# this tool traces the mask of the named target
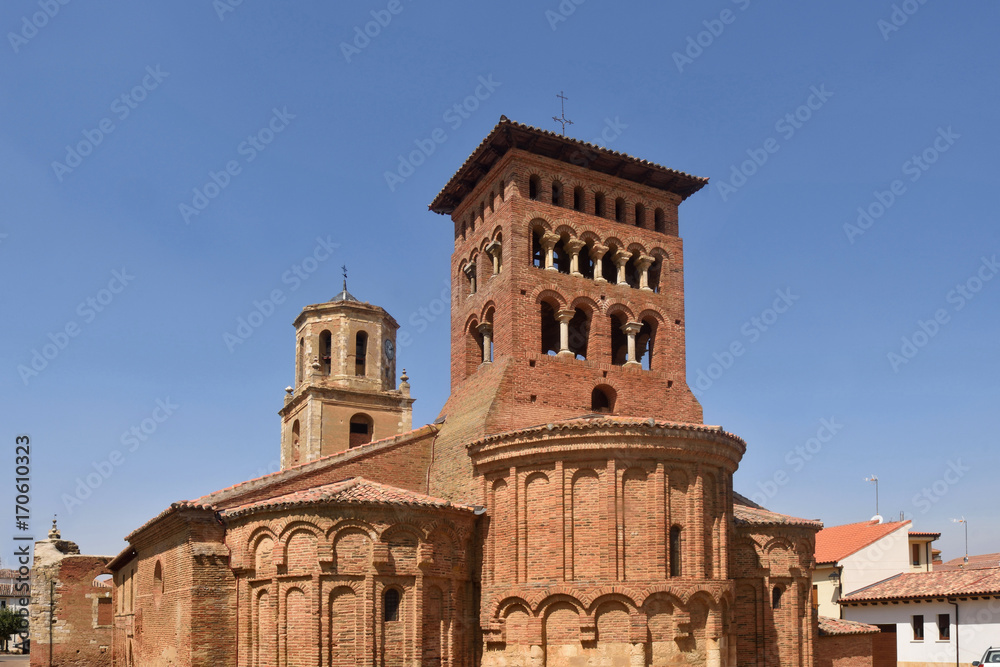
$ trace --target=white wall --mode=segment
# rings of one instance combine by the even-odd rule
[[[841,613],[840,606],[837,602],[839,599],[839,586],[835,586],[829,579],[830,574],[837,573],[837,567],[822,567],[814,569],[812,578],[813,584],[817,587],[818,609],[818,615],[834,618],[840,618]]]
[[[842,596],[846,596],[855,591],[898,574],[911,572],[908,531],[910,524],[908,522],[901,527],[872,544],[841,560],[839,564],[843,567],[842,578]]]
[[[845,619],[877,625],[892,624],[897,625],[897,658],[900,663],[907,662],[939,663],[943,665],[954,665],[956,657],[956,612],[953,604],[936,602],[891,603],[887,605],[845,606],[843,611]],[[988,647],[1000,647],[1000,596],[985,600],[959,601],[959,623],[958,639],[960,646],[959,660],[964,665],[980,659]],[[950,614],[951,640],[942,642],[938,639],[937,614]],[[924,642],[913,641],[911,619],[914,614],[922,614],[924,618]]]

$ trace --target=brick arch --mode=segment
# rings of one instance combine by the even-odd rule
[[[578,238],[579,233],[575,226],[565,223],[561,223],[552,231],[561,237],[567,237],[570,239]]]
[[[494,607],[493,618],[498,619],[505,618],[515,607],[522,607],[529,615],[533,615],[533,606],[529,601],[522,597],[518,596],[511,596],[501,599]]]
[[[554,285],[548,284],[544,284],[536,287],[533,291],[531,297],[535,305],[539,305],[546,300],[552,300],[556,301],[560,309],[565,308],[567,303],[566,299],[558,290]]]
[[[667,319],[660,311],[653,309],[645,309],[639,313],[636,321],[641,321],[648,318],[653,320],[657,326],[663,326],[667,323]]]
[[[291,523],[285,527],[275,545],[275,551],[279,554],[275,561],[276,565],[288,566],[289,554],[289,544],[295,535],[303,533],[311,535],[315,539],[317,560],[323,556],[328,545],[324,537],[324,531],[314,524],[303,520],[299,520]]]
[[[585,228],[579,232],[578,238],[586,243],[586,244],[591,245],[596,243],[601,244],[603,243],[599,234],[595,231],[589,228]]]
[[[648,612],[650,605],[662,600],[670,603],[676,608],[683,607],[685,603],[683,595],[670,586],[657,586],[646,590],[638,605],[642,609]]]
[[[325,532],[316,524],[303,519],[292,519],[280,529],[278,536],[278,542],[283,550],[286,546],[289,538],[296,532],[305,531],[312,533],[316,537],[318,541],[325,537]]]
[[[578,296],[570,303],[569,307],[574,309],[580,307],[585,308],[589,308],[592,316],[602,314],[602,310],[600,304],[593,299],[587,296]]]
[[[478,326],[480,320],[478,316],[472,313],[467,319],[464,325],[463,332],[469,332],[471,327]]]
[[[277,545],[278,535],[268,526],[265,525],[256,527],[250,534],[250,535],[246,541],[246,547],[247,553],[253,553],[256,549],[260,540],[264,537],[270,537]]]
[[[562,604],[568,604],[576,609],[580,616],[586,616],[586,605],[582,600],[582,596],[578,591],[549,593],[548,591],[543,591],[538,594],[545,597],[533,604],[534,615],[539,618],[543,618],[548,614],[552,607]]]
[[[639,607],[631,596],[621,592],[613,592],[599,595],[589,603],[588,608],[589,615],[596,616],[602,606],[610,604],[623,604],[631,614],[638,611]]]
[[[501,225],[497,225],[490,234],[489,238],[491,241],[496,239],[502,237],[503,230]]]
[[[626,305],[620,302],[616,302],[607,306],[604,313],[608,317],[619,314],[624,314],[629,322],[634,321],[634,312]]]
[[[337,522],[326,531],[326,538],[332,542],[335,541],[340,534],[348,530],[359,530],[363,531],[374,541],[377,537],[377,531],[372,525],[363,520],[355,518],[347,518]]]
[[[397,533],[408,533],[417,540],[418,544],[423,543],[427,541],[427,536],[423,529],[419,526],[410,522],[404,521],[399,521],[388,526],[378,536],[379,541],[387,543],[390,538],[395,537]]]
[[[547,231],[551,231],[552,225],[545,216],[540,213],[534,212],[529,212],[525,217],[525,221],[528,229],[532,232],[537,229],[541,229]]]
[[[636,256],[637,254],[642,255],[648,254],[645,245],[637,240],[628,239],[625,249],[633,253],[633,256]]]
[[[604,239],[603,244],[609,247],[613,245],[620,249],[627,248],[626,244],[622,241],[622,239],[616,236],[609,236]]]
[[[660,257],[665,263],[671,261],[671,255],[669,251],[660,246],[655,246],[650,249],[648,254],[654,257]]]
[[[483,306],[481,310],[479,318],[481,322],[486,322],[487,320],[486,316],[491,308],[494,312],[494,315],[497,311],[496,303],[492,300],[488,300]]]
[[[709,591],[705,590],[690,591],[690,593],[684,603],[686,608],[698,601],[702,601],[707,607],[710,613],[716,611],[720,600]]]

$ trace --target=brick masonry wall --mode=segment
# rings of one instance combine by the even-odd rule
[[[36,559],[32,571],[32,644],[30,664],[34,666],[83,667],[112,665],[112,626],[98,624],[100,599],[109,599],[113,596],[111,588],[94,586],[93,581],[97,576],[107,573],[106,565],[110,558],[99,556],[67,555],[57,560],[40,562],[36,545]],[[55,582],[54,607],[50,607],[51,582]],[[48,629],[50,616],[56,620],[52,628],[50,661],[50,639]]]
[[[819,636],[816,646],[816,667],[873,667],[872,655],[873,647],[873,639],[877,635],[869,634],[861,635],[841,635]]]

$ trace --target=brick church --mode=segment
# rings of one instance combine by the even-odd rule
[[[475,667],[812,666],[817,620],[812,606],[810,572],[818,523],[769,512],[734,492],[731,479],[747,447],[740,437],[702,422],[702,408],[686,384],[683,255],[677,208],[708,180],[502,118],[430,204],[431,211],[450,217],[455,232],[451,267],[451,394],[435,422],[412,429],[410,388],[404,370],[397,385],[396,322],[384,309],[355,298],[346,288],[327,303],[306,306],[295,321],[295,386],[288,388],[281,414],[281,471],[191,500],[175,503],[127,536],[129,546],[107,564],[114,577],[113,664],[119,667],[199,666],[212,667]]]

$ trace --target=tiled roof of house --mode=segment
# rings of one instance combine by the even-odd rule
[[[587,156],[587,168],[652,187],[676,193],[685,199],[703,187],[709,179],[691,175],[597,145],[510,120],[502,115],[500,120],[490,133],[471,154],[430,204],[429,210],[449,215],[476,186],[481,178],[510,150],[515,148],[565,162],[571,163],[582,154]]]
[[[883,538],[899,528],[909,525],[911,521],[907,520],[902,522],[893,522],[879,523],[875,521],[869,521],[825,528],[817,534],[816,539],[815,558],[816,564],[835,563]]]
[[[940,538],[941,534],[940,532],[913,531],[912,531],[909,531],[909,536],[914,537],[930,537],[936,539]]]
[[[820,636],[852,635],[859,634],[872,634],[880,632],[879,627],[859,622],[822,616],[819,616],[818,620],[819,632]]]
[[[1000,567],[990,569],[938,571],[930,572],[904,573],[859,590],[841,598],[841,604],[887,600],[933,598],[982,595],[1000,595]]]
[[[790,516],[770,511],[755,503],[740,494],[734,492],[734,520],[737,525],[795,525],[822,528],[822,521],[805,519]]]
[[[323,503],[349,504],[374,503],[430,508],[451,508],[469,511],[474,510],[472,506],[453,503],[449,501],[355,477],[341,481],[274,497],[223,510],[223,516],[232,517],[266,509],[279,509]]]
[[[5,568],[0,570],[0,579],[16,579],[19,575],[17,570]]]
[[[30,595],[29,591],[22,590],[14,591],[14,584],[0,584],[0,598],[13,598],[26,597]]]
[[[985,554],[970,556],[968,564],[964,563],[964,556],[952,559],[948,561],[934,566],[936,571],[943,571],[963,569],[965,570],[991,568],[1000,567],[1000,553]]]

